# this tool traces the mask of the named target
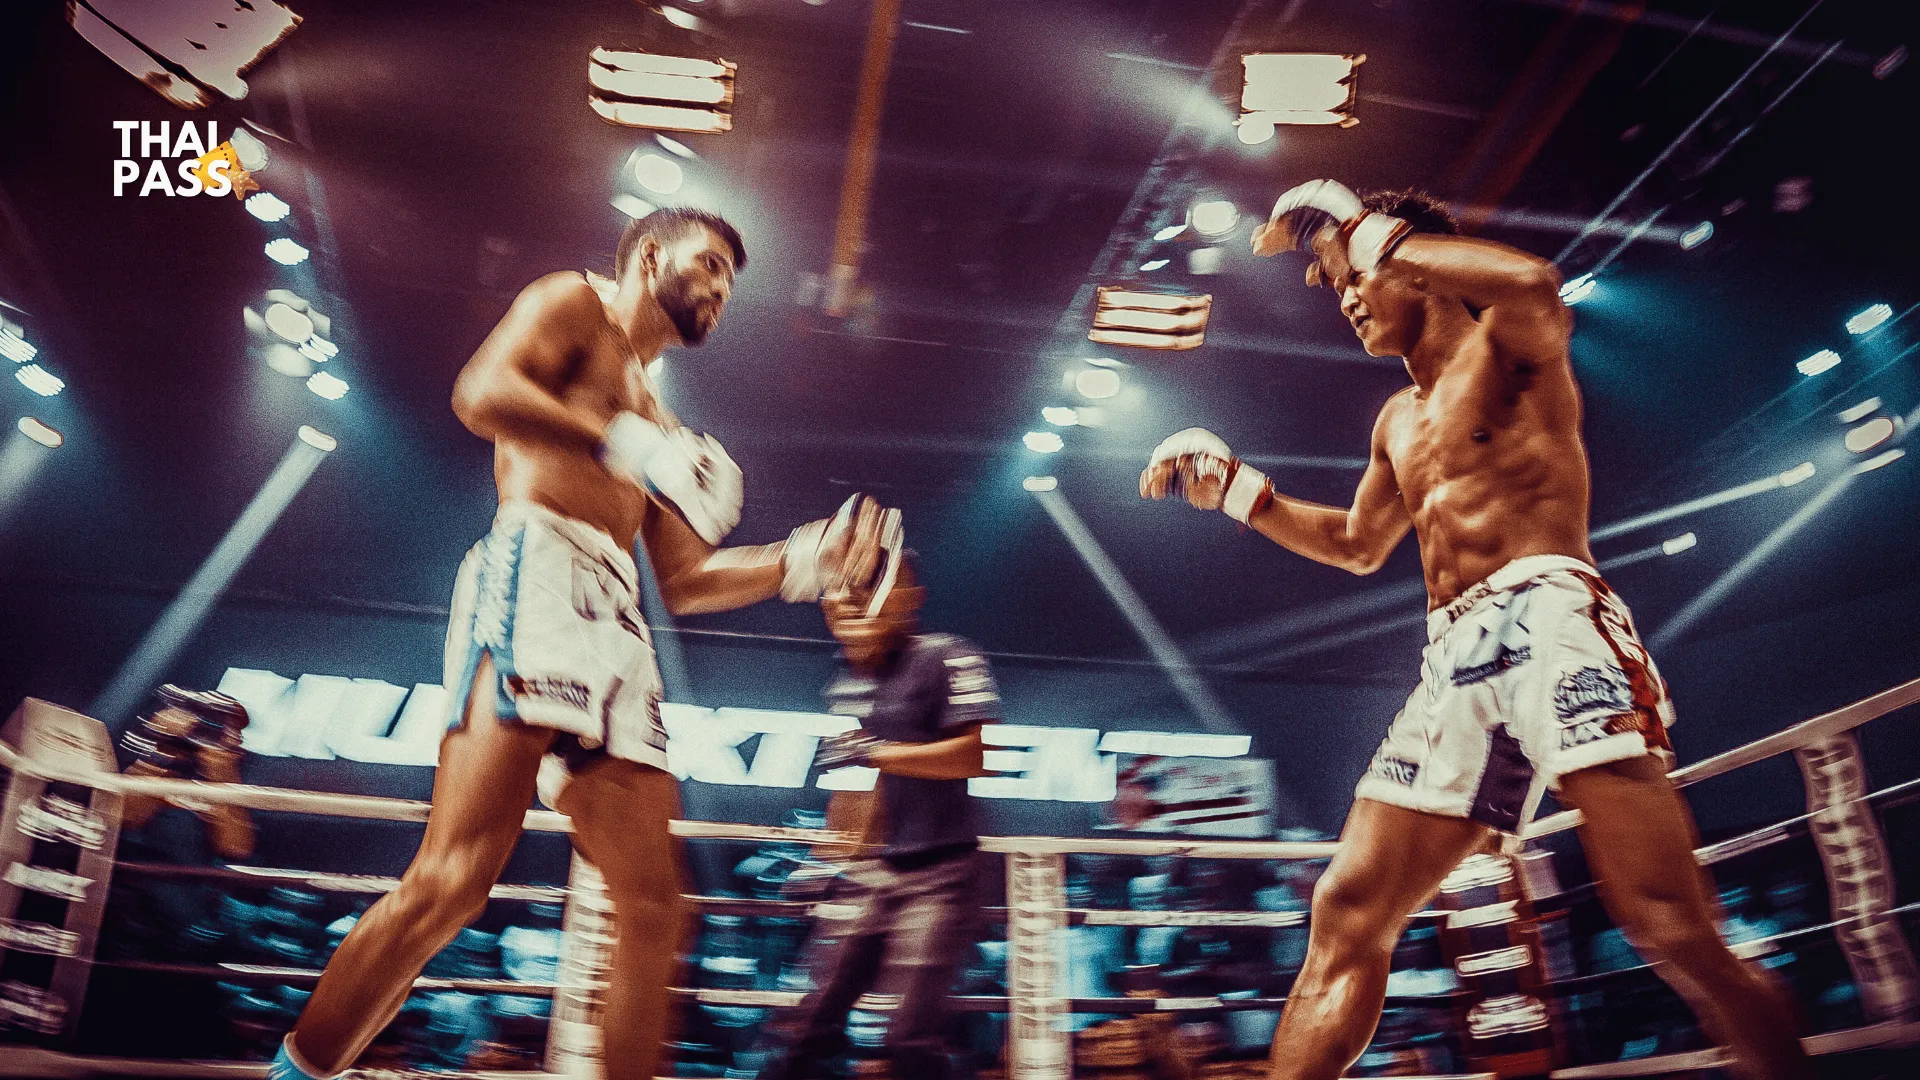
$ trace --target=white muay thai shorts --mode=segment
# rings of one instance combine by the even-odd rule
[[[464,723],[469,691],[493,692],[498,718],[560,731],[542,776],[542,798],[551,805],[566,774],[602,754],[667,769],[667,734],[660,718],[661,680],[641,606],[640,579],[632,556],[603,531],[530,502],[512,501],[501,505],[490,533],[470,550],[457,575],[444,657],[445,683],[452,699],[449,729]],[[482,656],[493,658],[494,676],[489,686],[473,687]]]
[[[1667,688],[1638,636],[1627,608],[1588,564],[1568,556],[1545,555],[1518,558],[1428,616],[1428,644],[1423,654],[1421,682],[1394,721],[1357,789],[1356,796],[1441,816],[1466,817],[1511,834],[1532,817],[1542,793],[1574,771],[1653,753],[1672,759],[1666,728],[1674,721]]]

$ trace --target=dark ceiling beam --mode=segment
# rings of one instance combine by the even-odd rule
[[[1790,38],[1772,50],[1776,36],[1769,33],[1709,22],[1655,10],[1635,12],[1639,4],[1604,2],[1600,0],[1508,0],[1523,5],[1563,9],[1576,17],[1630,22],[1638,26],[1706,38],[1744,47],[1765,48],[1788,55],[1812,58],[1826,52],[1834,42]],[[1871,68],[1879,59],[1860,50],[1839,50],[1831,57],[1835,62]]]
[[[1821,7],[1824,0],[1815,0],[1798,19],[1773,41],[1771,47],[1764,51],[1711,103],[1684,129],[1605,207],[1554,257],[1554,262],[1563,264],[1602,223],[1610,219],[1643,184],[1689,140],[1714,113],[1731,98],[1777,49],[1784,48],[1796,30]]]
[[[824,306],[828,315],[844,318],[852,309],[861,255],[865,245],[868,209],[875,175],[887,85],[903,0],[875,0],[856,100]]]
[[[1562,67],[1550,90],[1544,97],[1529,92],[1528,99],[1536,103],[1530,121],[1511,143],[1509,151],[1494,163],[1470,198],[1471,203],[1483,206],[1498,206],[1521,177],[1591,81],[1615,56],[1631,25],[1631,19],[1624,16],[1590,41],[1573,62]],[[1485,218],[1462,214],[1462,227],[1476,232],[1485,222]],[[1636,17],[1645,7],[1645,0],[1626,5],[1629,14]]]

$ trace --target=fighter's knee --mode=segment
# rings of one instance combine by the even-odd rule
[[[478,919],[484,912],[493,882],[463,865],[460,860],[423,857],[408,869],[393,897],[409,921],[418,925],[451,932]]]
[[[1314,940],[1334,947],[1391,951],[1397,939],[1399,918],[1383,904],[1383,893],[1356,875],[1329,871],[1315,884],[1310,915]]]

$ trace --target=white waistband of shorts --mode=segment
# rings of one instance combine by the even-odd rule
[[[533,520],[538,520],[559,531],[575,542],[592,548],[594,552],[614,560],[618,564],[637,572],[632,552],[621,547],[612,537],[599,527],[565,515],[543,505],[527,500],[502,501],[496,514],[495,523],[511,526]]]
[[[1459,618],[1496,596],[1509,591],[1524,583],[1558,571],[1573,571],[1597,575],[1598,571],[1592,564],[1571,556],[1552,554],[1523,556],[1506,564],[1492,574],[1471,586],[1451,602],[1428,613],[1427,624],[1429,642],[1436,640]]]

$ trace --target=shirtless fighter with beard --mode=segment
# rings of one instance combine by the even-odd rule
[[[1390,397],[1374,425],[1369,462],[1351,508],[1313,504],[1280,494],[1215,435],[1194,427],[1168,438],[1140,477],[1142,494],[1222,511],[1297,554],[1360,574],[1375,572],[1411,528],[1417,534],[1429,596],[1428,637],[1420,681],[1360,783],[1335,857],[1313,894],[1309,952],[1274,1039],[1272,1078],[1338,1078],[1367,1046],[1380,1016],[1393,948],[1407,922],[1465,856],[1483,848],[1491,829],[1513,834],[1529,819],[1544,788],[1583,813],[1582,841],[1608,911],[1751,1078],[1810,1076],[1787,1000],[1765,976],[1736,960],[1717,934],[1717,905],[1692,852],[1698,841],[1689,810],[1668,780],[1670,701],[1624,605],[1598,576],[1588,544],[1590,477],[1570,356],[1572,316],[1558,296],[1559,277],[1551,263],[1497,243],[1461,236],[1441,206],[1412,193],[1359,196],[1334,181],[1311,181],[1284,193],[1253,243],[1262,256],[1308,243],[1316,257],[1307,282],[1329,284],[1368,354],[1403,357],[1414,384]]]
[[[689,432],[661,406],[648,383],[644,365],[671,344],[698,345],[717,324],[746,255],[737,231],[717,215],[666,208],[632,223],[620,241],[613,283],[557,272],[528,285],[460,374],[454,389],[453,409],[470,431],[493,442],[499,509],[490,533],[471,550],[457,577],[445,657],[446,685],[455,696],[422,845],[398,886],[366,912],[340,946],[268,1073],[275,1080],[331,1077],[346,1069],[400,1009],[423,965],[481,911],[518,838],[535,792],[574,821],[573,843],[605,878],[616,935],[601,1016],[607,1077],[654,1078],[669,1014],[668,986],[686,912],[680,856],[667,828],[680,806],[658,708],[662,688],[641,605],[634,544],[641,543],[672,614],[724,611],[774,597],[808,604],[879,565],[882,512],[858,495],[834,519],[801,526],[782,544],[715,550],[740,515],[741,472],[710,437]]]

